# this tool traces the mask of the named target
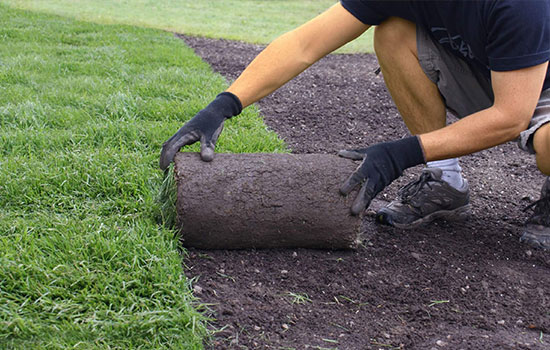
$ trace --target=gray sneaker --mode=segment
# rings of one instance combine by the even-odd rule
[[[438,168],[424,168],[419,179],[408,184],[399,190],[399,198],[393,201],[377,212],[376,217],[378,222],[405,229],[417,227],[422,224],[431,222],[437,219],[442,219],[450,221],[459,221],[467,219],[471,213],[471,207],[469,203],[469,188],[467,182],[465,182],[465,191],[459,191],[441,179],[442,175],[442,170]]]
[[[537,248],[550,249],[550,177],[547,177],[541,191],[541,198],[524,209],[526,210],[534,207],[534,211],[531,217],[526,222],[523,234],[520,239],[520,242],[523,242]]]

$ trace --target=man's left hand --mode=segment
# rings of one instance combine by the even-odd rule
[[[400,140],[376,144],[367,148],[343,151],[339,151],[339,156],[356,160],[363,159],[360,165],[341,186],[340,191],[341,195],[346,195],[359,185],[362,184],[361,188],[351,208],[352,215],[358,215],[367,208],[373,198],[394,180],[401,176],[404,170],[410,167],[420,164],[425,163],[425,160],[420,140],[416,135]]]

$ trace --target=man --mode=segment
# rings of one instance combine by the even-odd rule
[[[469,214],[470,208],[467,182],[462,177],[457,157],[486,149],[516,139],[521,149],[535,154],[538,167],[543,174],[550,175],[550,75],[548,68],[550,53],[550,2],[546,0],[411,1],[393,1],[343,0],[322,14],[298,28],[276,39],[254,60],[231,86],[185,125],[163,145],[159,166],[164,170],[182,146],[201,141],[201,158],[206,161],[213,160],[215,144],[226,119],[238,115],[242,109],[271,93],[321,58],[375,26],[374,46],[387,87],[412,136],[403,139],[340,152],[341,156],[364,160],[339,190],[345,195],[361,185],[351,210],[353,214],[360,214],[375,196],[408,168],[419,164],[428,163],[419,179],[401,189],[399,198],[377,212],[377,221],[406,229],[439,218],[463,218]],[[520,240],[537,247],[550,248],[550,178],[546,178],[540,199],[533,204],[534,213],[527,223]],[[446,126],[446,111],[460,117],[459,121]]]

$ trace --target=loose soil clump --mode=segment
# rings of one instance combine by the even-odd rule
[[[195,278],[194,292],[212,311],[212,326],[219,330],[209,346],[215,349],[488,349],[550,349],[550,252],[534,250],[518,242],[523,224],[529,213],[521,210],[538,197],[544,177],[537,171],[533,157],[521,152],[514,143],[508,143],[461,159],[461,165],[470,184],[473,215],[469,221],[460,223],[439,222],[413,230],[402,230],[377,224],[368,215],[363,222],[364,243],[357,251],[289,250],[189,251],[186,261],[188,277]],[[387,91],[382,77],[373,73],[378,66],[375,56],[367,54],[329,55],[272,95],[258,102],[266,124],[283,138],[295,153],[336,153],[339,149],[363,147],[379,142],[400,138],[408,133]],[[231,82],[263,47],[244,43],[182,36],[187,44]],[[382,193],[372,206],[376,209],[394,198],[399,187],[417,176],[421,167],[409,170]]]

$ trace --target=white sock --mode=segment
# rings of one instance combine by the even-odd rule
[[[454,188],[458,190],[462,190],[465,186],[465,180],[463,179],[461,171],[462,171],[457,158],[449,159],[427,162],[427,168],[439,168],[443,171],[442,176],[442,180],[446,182]]]

